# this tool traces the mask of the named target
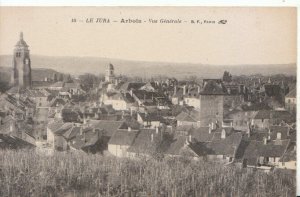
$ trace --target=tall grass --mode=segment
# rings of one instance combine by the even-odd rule
[[[287,196],[295,196],[295,188],[296,182],[295,173],[290,174],[280,171],[275,171],[268,174],[250,169],[244,169],[233,166],[226,166],[216,163],[190,161],[186,159],[165,159],[161,161],[141,159],[136,160],[120,159],[98,155],[90,155],[83,153],[56,153],[52,156],[46,156],[31,150],[21,150],[17,151],[5,150],[0,150],[0,196],[10,196],[14,197],[21,196],[186,196],[190,197],[195,196],[255,196],[259,197],[272,196]]]

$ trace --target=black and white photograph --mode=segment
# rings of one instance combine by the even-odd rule
[[[297,7],[246,7],[132,6],[98,7],[68,6],[46,7],[33,6],[21,7],[0,6],[0,197],[184,197],[287,197],[296,196],[296,175],[297,51]]]

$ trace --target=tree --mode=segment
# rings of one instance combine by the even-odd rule
[[[57,74],[55,72],[53,76],[53,81],[56,82],[58,81],[57,76]]]
[[[64,79],[64,78],[63,74],[60,74],[59,77],[58,81],[63,81]]]

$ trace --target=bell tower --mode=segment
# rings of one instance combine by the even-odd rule
[[[106,70],[105,78],[105,82],[114,83],[115,78],[114,71],[114,67],[111,63],[107,65]]]
[[[31,63],[29,51],[27,43],[26,43],[23,38],[23,34],[21,31],[20,35],[19,40],[15,46],[13,53],[13,63],[12,61],[13,67],[11,81],[12,85],[21,88],[30,88],[31,86]]]

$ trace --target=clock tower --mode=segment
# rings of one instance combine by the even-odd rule
[[[21,31],[19,40],[15,46],[13,54],[13,63],[12,61],[13,67],[11,81],[12,85],[21,88],[30,88],[31,86],[31,63],[28,46],[26,42],[25,42],[23,38],[23,34]]]

